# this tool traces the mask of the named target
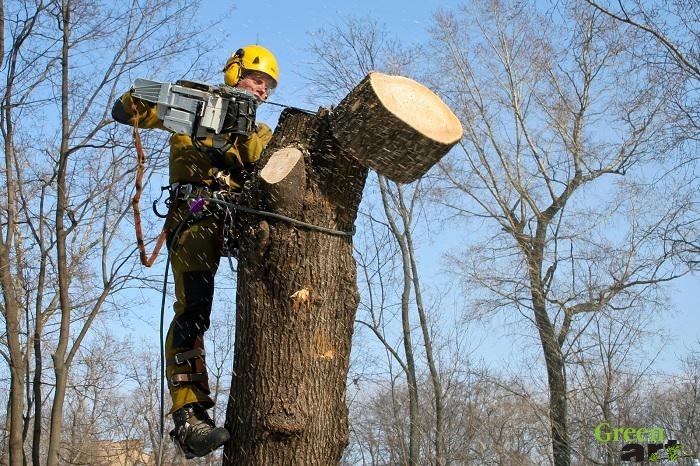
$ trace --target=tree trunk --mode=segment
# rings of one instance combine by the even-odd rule
[[[320,231],[263,215],[239,213],[240,244],[234,373],[227,415],[227,425],[233,436],[226,450],[224,465],[280,464],[337,465],[348,440],[347,409],[345,401],[345,389],[355,313],[359,301],[351,236]],[[266,155],[281,147],[299,147],[304,156],[282,181],[269,184],[261,178],[244,193],[246,205],[329,229],[352,232],[367,172],[355,159],[342,153],[330,137],[327,112],[314,116],[286,110],[282,115],[272,143],[260,164],[267,162]]]
[[[570,454],[570,441],[568,433],[568,413],[566,380],[564,359],[559,342],[555,334],[554,326],[547,313],[546,307],[545,294],[540,273],[542,260],[542,253],[531,255],[529,260],[531,277],[531,292],[535,322],[537,327],[547,371],[549,392],[549,414],[552,439],[552,446],[554,466],[569,466],[571,461]]]
[[[13,87],[8,85],[3,92],[2,118],[4,141],[4,166],[2,170],[4,177],[4,187],[6,194],[6,204],[0,206],[3,212],[3,223],[0,227],[0,285],[2,296],[1,310],[5,326],[7,352],[5,356],[10,372],[10,383],[8,400],[7,425],[9,431],[2,439],[7,441],[7,449],[1,448],[0,462],[12,466],[22,466],[25,462],[22,433],[24,424],[23,414],[24,408],[24,379],[27,361],[23,350],[20,336],[22,332],[20,321],[23,308],[21,304],[21,289],[17,289],[17,281],[12,272],[12,252],[15,245],[16,224],[19,217],[16,208],[18,202],[16,194],[17,188],[14,177],[15,161],[14,134],[12,130],[14,122],[11,106],[6,104],[12,101]],[[0,2],[0,23],[4,23],[4,2]],[[4,42],[4,24],[0,24],[1,36]]]
[[[68,239],[71,231],[70,226],[66,226],[65,222],[69,205],[68,160],[70,154],[69,145],[70,137],[68,96],[69,80],[69,35],[72,25],[70,16],[71,10],[71,1],[62,4],[61,15],[62,38],[61,83],[61,142],[56,175],[56,185],[57,193],[55,222],[58,299],[60,311],[60,321],[57,345],[52,356],[54,366],[55,382],[54,394],[49,423],[49,436],[47,450],[47,466],[59,466],[63,420],[63,411],[67,387],[70,364],[66,359],[67,350],[71,336],[72,305],[69,291],[71,279],[70,275]]]
[[[14,285],[8,272],[10,267],[5,266],[7,257],[3,253],[2,268],[2,285],[5,297],[3,310],[5,315],[7,335],[7,342],[9,358],[8,362],[10,370],[9,407],[8,462],[9,466],[22,466],[26,460],[24,454],[23,443],[24,420],[23,416],[24,406],[24,400],[23,396],[25,388],[24,381],[26,365],[26,359],[22,351],[20,337],[21,333],[20,316],[21,308],[15,294]]]
[[[346,382],[355,314],[359,301],[352,241],[352,233],[369,166],[388,177],[408,181],[422,175],[458,141],[462,133],[461,124],[430,90],[405,78],[373,73],[348,95],[333,113],[321,109],[315,116],[288,109],[283,113],[273,139],[260,160],[261,173],[245,186],[238,214],[239,255],[236,333],[234,368],[226,424],[233,437],[225,449],[224,465],[337,465],[348,442],[348,409],[346,405]],[[405,102],[420,102],[421,115]]]
[[[554,466],[567,466],[571,465],[570,441],[568,431],[568,412],[565,369],[563,358],[560,347],[547,344],[544,340],[550,341],[553,334],[550,329],[539,327],[542,315],[541,311],[535,310],[536,320],[538,324],[540,336],[543,346],[548,377],[550,417]]]

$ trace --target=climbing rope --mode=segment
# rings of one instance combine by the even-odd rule
[[[143,189],[143,179],[146,159],[138,128],[138,112],[135,101],[132,99],[132,116],[133,134],[137,157],[137,164],[135,184],[135,194],[132,200],[132,204],[136,237],[141,262],[144,266],[149,267],[154,263],[167,236],[167,222],[165,222],[162,230],[158,237],[153,251],[149,257],[146,252],[142,229],[141,216],[139,203]]]
[[[164,337],[165,315],[165,305],[167,293],[168,273],[170,262],[170,251],[168,250],[165,264],[162,288],[161,297],[160,320],[159,328],[160,342],[160,397],[159,404],[160,414],[159,437],[159,447],[158,451],[157,464],[161,466],[164,452],[164,446],[163,441],[165,437],[165,414],[164,399],[166,370],[165,367],[165,344]]]
[[[159,445],[157,461],[157,466],[162,466],[164,447],[163,441],[165,437],[165,380],[166,376],[165,357],[165,309],[168,281],[168,276],[170,265],[171,249],[167,247],[167,251],[161,294],[160,319],[159,327],[160,345],[160,394],[159,407],[160,413],[159,436]],[[173,236],[179,235],[180,231],[186,224],[188,218],[185,218],[178,226]]]
[[[316,231],[330,235],[351,237],[356,233],[354,228],[350,231],[344,231],[323,227],[309,223],[283,215],[244,206],[212,197],[206,197],[198,199],[225,206],[241,212],[254,214],[265,217],[277,219],[309,230]]]

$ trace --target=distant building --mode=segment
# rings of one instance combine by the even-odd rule
[[[122,441],[98,441],[94,446],[93,454],[94,466],[156,466],[156,455],[152,453],[148,452],[144,449],[145,444],[143,440],[124,440]]]

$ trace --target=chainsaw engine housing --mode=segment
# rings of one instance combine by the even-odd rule
[[[214,85],[192,81],[160,82],[142,79],[136,79],[132,88],[133,97],[156,104],[158,115],[162,120],[165,127],[179,134],[185,134],[198,139],[211,135],[230,134],[248,135],[254,130],[256,113],[258,102],[254,95],[247,91],[226,85]]]

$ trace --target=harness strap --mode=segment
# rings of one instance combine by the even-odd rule
[[[175,354],[172,360],[176,365],[181,365],[191,360],[200,358],[204,358],[205,354],[204,349],[200,348],[194,348],[194,349],[187,351]]]
[[[182,373],[180,374],[174,374],[171,378],[171,384],[174,386],[178,386],[182,383],[186,383],[199,382],[208,383],[208,375],[205,373]]]

